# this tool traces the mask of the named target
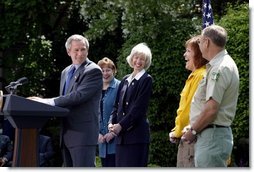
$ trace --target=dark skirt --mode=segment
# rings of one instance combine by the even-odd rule
[[[147,144],[136,144],[116,145],[116,167],[147,167],[148,162],[149,144],[145,143]]]

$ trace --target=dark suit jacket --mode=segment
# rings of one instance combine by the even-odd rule
[[[39,135],[39,150],[40,166],[43,167],[51,165],[49,163],[54,154],[54,152],[51,138],[47,136],[43,135]]]
[[[3,157],[7,158],[8,161],[12,161],[13,155],[13,146],[10,139],[7,135],[4,135],[0,134],[0,158],[4,158]]]
[[[70,66],[67,67],[62,71],[60,85],[60,96],[54,100],[56,106],[64,107],[70,110],[67,117],[63,118],[63,124],[61,133],[60,144],[61,144],[63,140],[67,147],[71,147],[85,145],[97,145],[99,129],[99,119],[98,119],[100,112],[99,106],[100,102],[102,86],[102,73],[100,67],[93,62],[87,59],[75,72],[73,77],[69,85],[69,88],[66,95],[62,95],[64,85],[67,74],[68,69],[69,70]]]
[[[147,117],[147,113],[149,100],[152,93],[152,78],[148,73],[144,73],[142,77],[138,80],[133,80],[125,93],[125,97],[123,103],[121,103],[123,90],[125,82],[129,75],[125,76],[121,82],[118,90],[116,100],[112,114],[112,123],[114,124],[118,123],[123,127],[117,138],[117,144],[125,144],[146,143],[150,143],[150,134],[149,125]]]

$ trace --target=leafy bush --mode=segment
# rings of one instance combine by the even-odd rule
[[[22,87],[21,91],[25,96],[34,95],[40,95],[50,97],[57,95],[60,73],[61,69],[69,63],[65,49],[63,45],[66,37],[74,33],[85,33],[90,42],[89,58],[95,62],[104,56],[108,56],[117,62],[118,71],[117,78],[121,78],[132,71],[125,60],[133,46],[141,42],[146,42],[151,49],[153,56],[152,64],[148,72],[153,78],[153,93],[149,108],[148,116],[151,126],[150,166],[175,167],[177,146],[168,142],[168,133],[174,126],[176,112],[181,92],[188,74],[185,68],[185,62],[183,57],[185,41],[190,38],[192,34],[200,33],[201,20],[200,7],[196,1],[188,0],[169,0],[165,1],[143,0],[136,1],[108,0],[106,2],[98,0],[66,1],[35,1],[28,3],[24,0],[17,2],[7,0],[0,4],[0,9],[3,20],[0,21],[1,43],[0,56],[4,57],[3,64],[5,82],[9,82],[24,76],[29,76],[30,84],[26,87]],[[237,113],[232,127],[235,141],[242,137],[249,137],[249,35],[248,12],[248,3],[234,7],[223,8],[227,12],[218,23],[228,29],[229,40],[227,46],[228,51],[238,65],[240,76],[240,92],[237,109]],[[57,150],[59,140],[58,124],[50,120],[48,129]],[[60,152],[56,153],[55,166],[61,166]],[[221,0],[220,4],[225,2]],[[222,8],[220,5],[217,9]]]
[[[157,132],[153,132],[151,136],[152,137],[150,147],[150,159],[149,164],[155,164],[161,167],[174,167],[176,166],[177,148],[177,144],[173,144],[169,142],[168,137],[168,132],[166,131],[159,131]]]

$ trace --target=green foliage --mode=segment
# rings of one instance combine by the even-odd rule
[[[227,49],[232,58],[234,59],[238,67],[240,80],[240,85],[236,116],[233,123],[232,127],[234,136],[234,140],[236,141],[243,137],[249,138],[249,13],[249,9],[248,4],[244,4],[234,7],[230,5],[227,9],[227,14],[220,20],[219,24],[225,27],[228,32],[228,38]]]
[[[107,56],[117,63],[118,70],[117,79],[133,71],[125,61],[133,46],[141,42],[146,42],[151,49],[153,56],[152,65],[147,72],[153,76],[153,93],[149,108],[148,116],[151,126],[151,141],[149,166],[175,167],[177,146],[168,142],[168,132],[174,127],[176,111],[178,106],[181,91],[185,83],[188,73],[185,68],[185,62],[183,55],[185,50],[184,43],[194,34],[200,33],[201,23],[200,1],[184,0],[126,0],[109,0],[105,1],[95,0],[68,1],[42,0],[21,1],[5,0],[0,3],[0,53],[3,63],[5,84],[24,76],[27,76],[30,82],[27,87],[20,88],[20,94],[25,96],[38,95],[49,97],[58,95],[60,71],[70,63],[64,45],[66,38],[75,33],[86,35],[89,39],[90,45],[89,58],[96,62],[103,57]],[[238,65],[240,76],[240,92],[237,109],[237,114],[232,127],[235,140],[241,137],[249,137],[249,39],[248,4],[225,7],[226,1],[212,1],[215,19],[221,19],[217,24],[224,26],[228,30],[229,40],[226,48]],[[59,121],[50,121],[47,126],[48,134],[52,136],[56,151],[55,166],[61,166],[62,161],[58,147],[59,143]]]
[[[3,68],[4,78],[6,78],[4,85],[21,77],[26,76],[29,80],[28,86],[19,89],[19,94],[24,96],[37,95],[41,95],[45,96],[47,93],[43,85],[53,77],[52,73],[56,71],[56,69],[52,55],[52,42],[42,32],[46,31],[48,27],[46,26],[50,23],[48,19],[50,18],[48,11],[53,11],[54,6],[52,1],[29,1],[21,0],[17,2],[7,0],[2,3],[3,9],[0,22],[0,32],[5,34],[0,34],[0,49],[3,53]]]
[[[19,51],[16,58],[12,58],[12,61],[6,61],[5,64],[6,68],[5,71],[12,80],[15,80],[24,76],[27,76],[29,80],[28,86],[20,88],[19,91],[21,92],[20,95],[26,96],[37,95],[41,95],[45,96],[45,89],[40,85],[43,83],[50,80],[52,71],[53,72],[57,71],[52,58],[51,53],[51,41],[48,40],[43,36],[36,38],[28,38],[27,45],[23,49]],[[33,75],[30,74],[33,73]]]
[[[153,132],[151,136],[152,137],[150,147],[150,154],[149,152],[150,158],[149,164],[155,164],[161,167],[174,167],[176,166],[177,148],[178,147],[177,144],[173,144],[169,142],[168,137],[168,132],[166,131],[161,131],[157,132]]]
[[[46,28],[46,23],[49,23],[49,15],[48,11],[54,12],[53,11],[54,6],[51,0],[45,1],[41,0],[37,1],[37,0],[30,0],[28,4],[26,0],[14,1],[10,0],[6,0],[3,2],[1,2],[2,10],[0,24],[0,33],[5,33],[0,36],[0,47],[3,49],[20,44],[24,45],[28,37],[34,37],[39,36],[41,31]]]
[[[97,156],[96,157],[96,167],[102,167],[101,160],[101,158]]]
[[[80,14],[85,18],[83,19],[89,23],[88,25],[89,29],[88,31],[87,29],[86,35],[89,39],[90,41],[94,41],[101,38],[107,34],[109,32],[111,32],[115,30],[118,26],[118,22],[120,18],[120,14],[121,8],[119,8],[119,3],[117,0],[113,1],[108,1],[108,3],[98,0],[87,0],[89,1],[84,1],[81,6]]]
[[[94,63],[105,57],[108,57],[114,61],[116,59],[119,49],[121,49],[121,45],[123,41],[122,37],[121,22],[121,18],[122,8],[123,8],[120,4],[122,0],[108,0],[106,4],[104,1],[96,0],[86,0],[81,3],[80,13],[83,18],[85,23],[87,23],[88,29],[84,31],[84,35],[89,39],[91,49],[89,51],[89,57],[93,58]]]
[[[64,44],[68,36],[74,32],[82,34],[81,30],[87,29],[86,28],[81,16],[78,12],[80,7],[79,1],[66,1],[44,0],[30,0],[32,1],[23,0],[15,1],[9,0],[0,2],[0,12],[1,17],[0,24],[0,54],[3,59],[3,64],[4,84],[5,85],[21,76],[27,76],[30,84],[27,88],[31,87],[31,90],[25,89],[20,90],[24,96],[25,95],[57,96],[59,86],[60,70],[67,66],[70,62],[65,49]]]

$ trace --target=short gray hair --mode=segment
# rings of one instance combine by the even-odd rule
[[[143,54],[145,57],[145,64],[144,68],[147,70],[150,67],[152,59],[152,54],[150,49],[147,45],[146,43],[140,43],[138,44],[132,48],[130,55],[129,56],[128,55],[126,59],[128,63],[131,67],[133,67],[132,63],[132,59],[134,55],[134,54],[138,53],[139,54]]]
[[[71,36],[67,39],[67,40],[65,44],[66,51],[67,49],[68,51],[71,47],[71,44],[73,40],[78,41],[79,41],[85,44],[87,49],[89,49],[89,44],[88,39],[81,35],[75,34]]]
[[[224,47],[225,47],[227,40],[227,32],[223,27],[216,25],[211,25],[207,27],[202,31],[202,35],[207,37],[211,39],[214,44],[218,46],[223,48]]]

